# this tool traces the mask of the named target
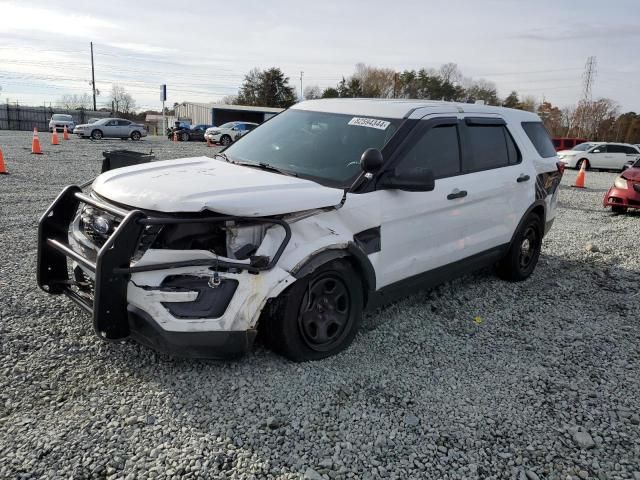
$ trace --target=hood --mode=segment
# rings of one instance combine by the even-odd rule
[[[207,157],[197,157],[177,160],[160,161],[112,170],[98,176],[91,187],[97,194],[108,200],[135,208],[165,212],[197,212],[208,210],[223,214],[254,217],[275,215],[331,206],[339,204],[343,195],[343,190],[322,186],[312,181],[238,165]]]
[[[632,167],[624,171],[621,175],[622,177],[628,180],[635,181],[640,181],[640,168],[636,167]]]

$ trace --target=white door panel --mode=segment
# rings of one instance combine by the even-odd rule
[[[460,176],[436,180],[434,190],[430,192],[407,192],[396,190],[388,190],[377,192],[381,196],[380,203],[382,210],[381,247],[382,245],[379,267],[378,288],[412,276],[462,259],[465,255],[464,251],[465,243],[464,237],[465,225],[464,208],[466,204],[466,198],[447,200],[447,195],[455,189],[461,187]]]

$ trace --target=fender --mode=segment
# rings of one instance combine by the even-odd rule
[[[544,199],[538,199],[531,204],[525,213],[522,217],[512,235],[509,245],[510,247],[513,243],[516,235],[520,230],[524,222],[529,215],[536,209],[542,209],[543,212],[541,230],[542,228],[543,236],[546,232],[545,226],[546,212],[546,204]]]
[[[376,287],[376,275],[373,266],[365,253],[353,242],[349,242],[346,248],[339,245],[330,246],[325,249],[316,252],[303,260],[292,269],[290,273],[294,278],[299,279],[312,273],[319,267],[333,260],[349,257],[353,260],[364,285],[365,307],[369,299],[375,291]]]

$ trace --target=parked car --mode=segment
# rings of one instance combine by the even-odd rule
[[[553,137],[552,141],[556,150],[557,151],[570,150],[577,145],[588,141],[586,139],[567,137]]]
[[[177,134],[177,139],[180,141],[205,141],[205,131],[212,126],[210,125],[199,124],[201,125],[189,126],[182,126],[171,128],[167,135],[167,137],[172,141],[174,132]]]
[[[614,179],[614,184],[607,192],[604,196],[603,201],[604,208],[610,206],[613,212],[619,214],[626,213],[629,208],[640,209],[640,159],[635,161],[631,167],[626,169],[618,176]]]
[[[213,143],[219,143],[225,146],[227,146],[234,142],[244,135],[258,126],[258,124],[249,122],[229,122],[217,127],[212,127],[207,129],[205,135],[205,140],[208,140]]]
[[[56,131],[63,131],[66,125],[68,132],[72,132],[75,127],[75,122],[71,115],[63,114],[53,114],[50,120],[49,125],[49,131],[53,133],[54,127]]]
[[[580,169],[584,161],[586,168],[595,168],[617,170],[622,170],[626,162],[630,160],[634,160],[640,157],[640,150],[635,145],[619,143],[593,142],[586,142],[576,146],[572,149],[558,152],[558,156],[567,167]]]
[[[535,113],[474,104],[370,99],[325,99],[298,103],[267,122],[214,158],[198,157],[148,163],[106,172],[96,178],[87,194],[74,185],[65,189],[40,219],[38,249],[38,283],[47,293],[65,294],[92,314],[94,327],[102,339],[113,340],[129,337],[158,350],[184,356],[227,358],[249,350],[259,328],[272,348],[294,361],[317,360],[341,351],[352,342],[364,312],[424,287],[494,264],[501,279],[523,281],[534,272],[540,253],[542,239],[556,217],[557,195],[563,169],[540,118]],[[72,279],[66,260],[71,259]]]
[[[80,137],[98,140],[104,138],[115,138],[139,140],[143,137],[147,136],[147,132],[144,126],[125,119],[113,118],[105,118],[92,123],[79,125],[72,132]]]

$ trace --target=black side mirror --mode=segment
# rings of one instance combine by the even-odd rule
[[[360,165],[363,171],[368,174],[376,174],[381,168],[383,164],[384,160],[381,151],[377,149],[373,148],[369,148],[363,152],[360,161]]]
[[[434,175],[432,170],[417,167],[412,169],[398,171],[397,169],[393,171],[385,173],[378,182],[377,187],[383,189],[394,189],[412,192],[422,192],[435,190],[435,182]]]

